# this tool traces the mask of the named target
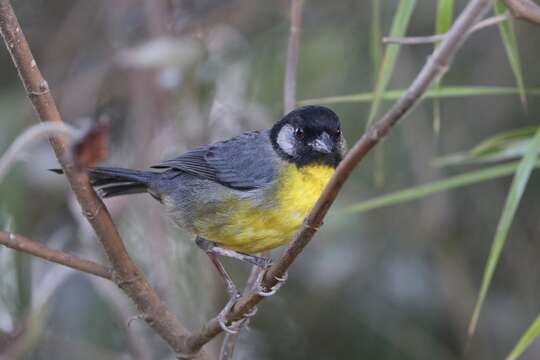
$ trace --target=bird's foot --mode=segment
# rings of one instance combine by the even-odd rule
[[[274,295],[282,286],[288,277],[288,273],[285,273],[282,277],[274,276],[274,279],[278,282],[274,286],[269,289],[262,284],[266,272],[262,270],[259,274],[255,283],[255,290],[257,294],[264,297],[268,297]]]
[[[238,333],[241,329],[249,323],[249,319],[257,313],[257,307],[253,307],[250,312],[244,314],[240,320],[233,321],[227,320],[227,316],[234,306],[240,297],[240,294],[237,294],[237,296],[230,299],[225,306],[220,312],[217,317],[218,322],[223,331],[230,334],[234,334]]]

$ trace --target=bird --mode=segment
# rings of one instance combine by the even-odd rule
[[[164,205],[166,212],[176,225],[194,235],[196,244],[206,252],[224,280],[232,300],[238,297],[238,291],[217,256],[229,256],[266,269],[272,260],[255,255],[263,251],[275,248],[290,241],[319,197],[344,155],[346,146],[338,115],[326,106],[308,105],[291,111],[269,129],[246,132],[226,140],[198,147],[188,151],[175,158],[153,165],[150,170],[137,170],[115,167],[96,167],[88,169],[91,184],[103,199],[124,195],[146,193]]]

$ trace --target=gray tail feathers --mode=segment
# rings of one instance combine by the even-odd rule
[[[88,170],[91,184],[96,187],[101,197],[106,198],[124,195],[148,192],[151,180],[156,174],[152,172],[110,167],[97,167]],[[57,169],[50,170],[60,174],[64,171]]]

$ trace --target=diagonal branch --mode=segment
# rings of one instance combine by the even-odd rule
[[[65,252],[51,249],[38,242],[25,238],[25,237],[8,232],[0,231],[0,244],[12,249],[30,254],[48,261],[66,266],[71,268],[77,270],[100,277],[105,279],[112,280],[112,271],[104,266],[89,260],[83,259]]]
[[[135,303],[141,316],[154,331],[159,334],[176,353],[181,358],[193,358],[200,359],[207,358],[206,354],[202,352],[195,354],[186,350],[186,340],[190,333],[159,298],[146,279],[143,273],[139,270],[130,257],[124,245],[108,211],[91,186],[86,171],[77,168],[72,161],[69,151],[69,143],[64,135],[53,135],[49,139],[57,157],[76,196],[85,216],[95,231],[111,263],[113,270],[113,279],[117,284]],[[48,86],[37,65],[9,0],[0,0],[0,31],[17,71],[37,114],[42,121],[48,121],[58,123],[63,121]]]
[[[528,21],[536,25],[540,25],[540,6],[531,0],[502,0],[506,6],[511,12],[515,18]]]
[[[401,119],[418,103],[433,81],[446,71],[454,56],[468,36],[470,30],[485,14],[492,4],[492,0],[472,0],[467,5],[449,31],[447,35],[433,53],[406,92],[377,123],[370,127],[354,146],[340,164],[323,193],[306,219],[305,224],[295,236],[293,241],[283,255],[265,274],[262,284],[269,289],[277,284],[276,278],[281,278],[297,257],[311,240],[318,229],[322,224],[324,217],[351,173],[357,165],[367,154],[389,131]],[[188,339],[188,346],[195,350],[201,347],[222,331],[216,318],[205,324],[203,328]],[[238,320],[260,302],[264,298],[253,292],[241,297],[226,318],[231,321]]]

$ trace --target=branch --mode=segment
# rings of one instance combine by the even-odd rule
[[[276,278],[281,278],[297,257],[311,240],[320,226],[328,210],[336,198],[339,192],[355,167],[367,154],[389,131],[402,118],[417,104],[432,82],[446,71],[455,54],[469,35],[469,31],[487,11],[492,3],[492,0],[471,0],[451,28],[447,35],[433,53],[406,92],[377,123],[370,127],[358,141],[339,165],[323,193],[306,219],[304,225],[295,236],[293,241],[284,253],[265,274],[263,281],[263,286],[270,288],[277,284]],[[217,319],[213,318],[200,331],[192,335],[188,340],[188,345],[194,350],[201,347],[222,331]],[[227,320],[232,321],[238,320],[260,302],[263,298],[254,291],[241,297],[227,316]]]
[[[387,44],[392,43],[404,45],[415,45],[435,43],[443,40],[447,35],[447,33],[443,34],[440,34],[428,36],[410,37],[383,37],[383,43]],[[478,22],[477,24],[470,29],[467,35],[469,36],[473,33],[485,28],[492,26],[504,21],[510,20],[514,17],[511,12],[505,12],[505,13],[488,18]]]
[[[296,80],[300,32],[302,17],[302,13],[304,0],[291,0],[291,20],[288,44],[285,76],[284,85],[284,110],[286,114],[295,108],[296,90]]]
[[[112,271],[104,266],[92,261],[86,260],[62,251],[51,249],[38,242],[25,238],[25,237],[8,232],[0,231],[0,244],[12,249],[30,254],[43,259],[47,261],[63,265],[71,268],[77,270],[100,277],[105,279],[112,280]]]
[[[531,0],[502,0],[506,6],[511,12],[513,16],[517,19],[523,20],[527,21],[536,25],[540,25],[540,6]]]
[[[96,233],[111,263],[113,270],[113,278],[116,283],[135,303],[141,316],[154,331],[161,336],[180,358],[191,358],[202,359],[208,357],[203,351],[198,354],[186,350],[186,340],[190,333],[160,299],[154,290],[150,286],[143,273],[139,270],[130,257],[123,243],[108,211],[89,183],[88,174],[74,165],[69,152],[69,144],[64,135],[54,135],[49,138],[50,142],[82,209],[84,214]],[[17,71],[37,114],[42,121],[48,121],[54,123],[61,123],[62,119],[49,88],[38,67],[9,0],[0,0],[0,31]]]

